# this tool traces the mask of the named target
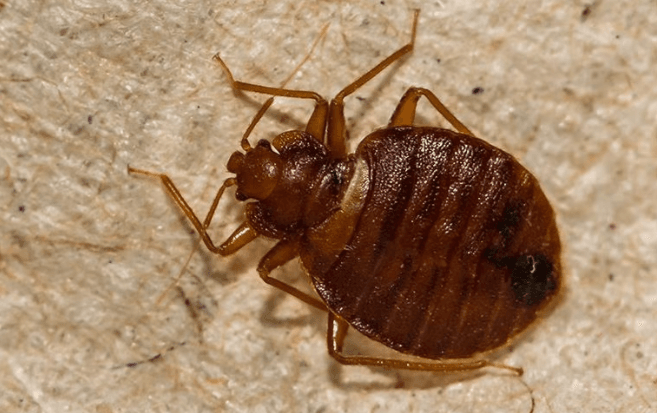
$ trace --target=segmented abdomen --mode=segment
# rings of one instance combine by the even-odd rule
[[[560,244],[552,210],[535,178],[510,155],[476,138],[437,128],[401,127],[376,131],[363,140],[355,155],[368,163],[369,189],[349,242],[333,262],[319,271],[310,271],[316,290],[329,307],[365,335],[399,351],[427,358],[462,358],[498,347],[530,324],[538,313],[558,292],[560,280],[560,262],[551,258],[560,256]]]

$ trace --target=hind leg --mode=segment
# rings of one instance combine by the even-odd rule
[[[378,366],[387,368],[425,371],[446,372],[450,372],[480,369],[487,366],[509,370],[521,376],[524,371],[520,368],[500,364],[492,363],[484,359],[460,359],[447,361],[435,360],[422,361],[406,360],[401,358],[397,359],[382,358],[367,356],[353,355],[345,355],[343,352],[343,345],[346,337],[349,324],[344,320],[329,311],[327,337],[328,351],[331,356],[342,364],[349,365],[359,365]]]

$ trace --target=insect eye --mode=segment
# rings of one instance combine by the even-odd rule
[[[264,148],[268,150],[271,150],[271,145],[269,141],[263,139],[259,141],[258,142],[256,147],[259,148]]]

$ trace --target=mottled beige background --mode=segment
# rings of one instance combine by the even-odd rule
[[[127,176],[126,165],[169,173],[198,212],[203,214],[225,174],[225,163],[264,96],[236,96],[210,57],[219,51],[239,79],[278,85],[304,56],[327,22],[329,32],[289,86],[312,89],[330,96],[408,40],[413,1],[167,1],[4,0],[0,2],[0,358],[0,412],[529,412],[533,392],[536,412],[657,412],[657,2],[645,0],[594,1],[587,2],[558,0],[518,2],[443,0],[423,4],[415,53],[348,99],[347,117],[354,139],[385,124],[403,91],[411,84],[431,88],[478,135],[515,154],[539,179],[559,214],[569,291],[558,310],[499,360],[526,369],[521,379],[496,371],[464,376],[390,372],[362,367],[340,368],[325,351],[325,316],[265,286],[255,274],[255,264],[271,244],[260,241],[228,259],[215,258],[203,250],[195,254],[177,286],[171,286],[197,242],[195,234],[155,181]],[[312,104],[281,99],[254,133],[254,140],[304,125]],[[240,221],[240,205],[233,201],[223,202],[212,233],[220,240]],[[424,123],[439,121],[427,104],[420,109]],[[304,279],[296,262],[286,267],[287,277]]]

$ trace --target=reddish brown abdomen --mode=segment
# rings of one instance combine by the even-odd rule
[[[401,352],[428,358],[463,358],[501,346],[513,336],[526,328],[557,293],[560,286],[560,245],[553,212],[535,178],[510,155],[476,138],[437,128],[401,127],[376,131],[363,140],[354,156],[365,159],[369,167],[369,192],[349,242],[334,261],[308,270],[318,293],[331,309],[363,334]]]

